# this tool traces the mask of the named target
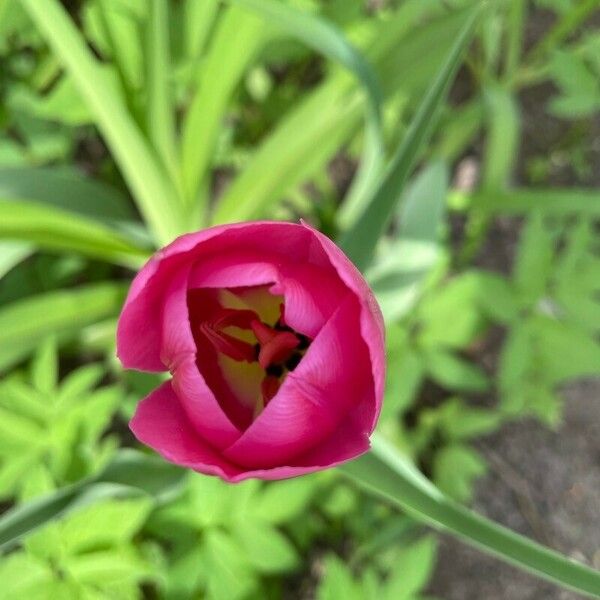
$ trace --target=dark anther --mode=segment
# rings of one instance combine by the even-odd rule
[[[272,376],[278,378],[282,376],[283,374],[283,367],[280,365],[276,364],[272,364],[267,367],[266,370],[267,375]]]
[[[279,320],[275,323],[274,328],[274,329],[278,331],[282,331],[293,332],[293,331],[289,326],[281,324],[282,323]]]
[[[299,340],[298,350],[306,350],[309,346],[310,342],[309,338],[301,334],[296,334]]]
[[[302,356],[299,352],[295,352],[285,363],[286,368],[290,371],[292,371],[297,367],[299,363],[302,358]]]
[[[254,350],[255,360],[258,360],[259,355],[260,351],[261,348],[259,343],[256,343],[254,346]]]

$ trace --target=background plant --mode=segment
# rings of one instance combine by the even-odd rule
[[[118,478],[98,476],[132,440],[124,424],[136,400],[155,385],[149,376],[121,372],[114,361],[114,328],[130,276],[151,252],[177,235],[210,224],[257,218],[306,218],[339,242],[365,272],[381,302],[387,322],[389,377],[380,434],[424,471],[447,496],[468,503],[487,463],[472,441],[528,414],[555,428],[562,418],[561,383],[600,372],[597,220],[600,202],[591,182],[587,126],[598,113],[598,34],[586,25],[599,5],[593,1],[470,1],[406,0],[366,9],[362,1],[88,0],[74,4],[48,0],[0,0],[0,122],[0,367],[7,373],[0,387],[0,492],[8,506],[27,507],[27,501],[55,490],[64,495],[63,517],[9,547],[0,565],[7,597],[57,597],[278,598],[295,587],[323,598],[422,598],[435,560],[435,537],[425,534],[415,513],[401,514],[332,472],[274,484],[251,482],[233,487],[191,473],[170,496],[145,495],[124,499]],[[556,148],[516,161],[526,133],[520,94],[547,81],[555,86],[539,109],[565,120],[566,133]],[[496,220],[510,216],[522,223],[511,272],[481,267],[481,251]],[[541,6],[554,15],[551,27],[531,48],[524,45],[529,13]],[[500,329],[504,335],[494,367],[482,364],[481,345]],[[552,179],[557,160],[586,187],[564,187]],[[98,499],[75,511],[93,477]],[[479,156],[477,177],[468,178],[470,156]],[[119,531],[106,531],[115,514],[123,521]]]

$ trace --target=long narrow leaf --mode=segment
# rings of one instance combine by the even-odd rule
[[[0,239],[32,242],[38,247],[52,250],[71,251],[134,268],[139,268],[148,256],[148,252],[123,235],[102,224],[81,216],[36,202],[0,199]]]
[[[23,0],[24,7],[68,71],[95,117],[97,126],[103,134],[133,193],[142,214],[154,233],[157,242],[161,245],[170,241],[181,232],[182,218],[176,191],[130,115],[115,91],[105,79],[102,71],[65,10],[57,0]]]
[[[193,97],[183,122],[182,129],[181,156],[182,181],[188,208],[203,212],[209,203],[206,191],[200,196],[201,187],[206,185],[206,176],[219,134],[223,126],[223,120],[231,99],[232,94],[259,48],[268,40],[266,24],[255,16],[235,6],[228,6],[220,18],[207,54],[202,63],[202,71],[198,89]]]
[[[470,41],[474,27],[481,9],[479,7],[472,10],[452,49],[441,68],[418,110],[400,146],[379,185],[375,188],[369,203],[360,217],[342,238],[341,245],[354,263],[361,269],[367,267],[373,255],[376,243],[384,232],[399,200],[405,183],[415,163],[421,148],[432,132],[435,116],[445,97],[450,84],[459,66],[462,55]]]
[[[353,193],[358,198],[368,189],[379,172],[383,157],[383,147],[380,115],[383,96],[375,72],[360,52],[353,47],[335,26],[320,18],[273,0],[228,0],[231,2],[255,11],[269,22],[331,60],[340,64],[353,74],[361,85],[367,96],[367,128],[363,158],[363,167],[357,180],[358,184]],[[244,213],[248,211],[248,200],[241,204],[234,196],[228,196],[226,200],[219,205],[215,217],[215,222],[224,222],[245,219]]]
[[[540,545],[459,505],[446,497],[425,478],[401,455],[388,443],[378,437],[374,437],[372,452],[339,468],[343,473],[371,492],[406,510],[412,515],[435,527],[439,527],[458,536],[467,542],[512,564],[560,585],[594,597],[600,597],[600,573]]]
[[[50,335],[56,335],[61,338],[74,336],[84,327],[106,318],[116,315],[120,311],[125,295],[126,287],[120,284],[104,283],[90,285],[71,290],[65,290],[41,294],[12,303],[0,308],[0,369],[4,369],[14,364],[26,356],[36,348],[40,340]]]
[[[579,213],[598,216],[600,212],[600,192],[593,190],[571,188],[567,189],[516,189],[505,192],[497,190],[487,190],[483,193],[476,194],[469,200],[473,207],[488,212],[504,214],[518,214],[538,210],[551,214],[566,214]]]
[[[293,188],[315,175],[351,136],[358,132],[365,109],[366,96],[357,88],[356,80],[340,69],[331,75],[302,101],[292,108],[275,128],[256,149],[242,171],[224,193],[220,205],[235,207],[231,213],[218,207],[213,220],[217,223],[263,217],[269,214],[269,208]],[[408,0],[387,23],[376,24],[366,45],[365,54],[376,68],[384,93],[388,98],[400,90],[408,96],[419,95],[434,76],[465,23],[464,12],[444,16],[421,25],[427,18],[438,14],[435,10],[441,9],[441,4],[431,0]]]
[[[151,0],[149,7],[149,20],[147,31],[146,57],[147,55],[148,131],[157,153],[161,156],[165,166],[171,173],[175,174],[176,169],[175,125],[173,108],[171,103],[169,79],[170,75],[169,18],[169,9],[167,0]]]

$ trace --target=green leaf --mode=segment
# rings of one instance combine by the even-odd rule
[[[476,273],[478,293],[478,302],[483,312],[491,319],[497,322],[507,325],[511,324],[518,318],[520,309],[519,301],[512,284],[509,280],[502,276],[491,272],[480,271]]]
[[[92,284],[72,290],[51,292],[20,300],[0,308],[0,369],[4,369],[20,360],[38,346],[40,339],[53,334],[63,337],[70,337],[79,333],[81,328],[109,316],[117,314],[121,309],[126,289],[121,284]]]
[[[461,32],[424,98],[411,124],[384,175],[377,186],[375,186],[365,209],[354,225],[342,237],[341,246],[349,257],[359,269],[363,269],[370,263],[377,242],[383,234],[399,200],[401,192],[423,146],[432,133],[436,114],[445,98],[447,90],[459,66],[462,55],[471,39],[472,32],[480,12],[478,8],[468,12]]]
[[[160,500],[167,499],[179,491],[185,472],[159,459],[145,456],[141,453],[130,450],[121,450],[109,464],[97,475],[74,485],[62,488],[50,494],[16,506],[0,516],[0,548],[14,543],[26,535],[47,524],[76,510],[106,499],[148,495]]]
[[[488,131],[486,139],[485,156],[482,178],[482,188],[495,190],[505,188],[510,182],[515,162],[518,155],[518,146],[520,142],[520,117],[517,104],[511,93],[507,90],[495,85],[488,85],[484,90],[484,96]]]
[[[437,544],[435,538],[431,536],[427,536],[401,550],[395,560],[393,571],[384,588],[383,600],[412,600],[422,589],[426,585],[435,565],[436,550]]]
[[[71,251],[138,269],[148,257],[148,252],[138,246],[124,235],[102,224],[69,212],[35,202],[16,200],[0,199],[0,239],[21,240],[34,243],[38,247],[52,250]]]
[[[192,99],[182,124],[181,159],[182,179],[188,207],[192,208],[197,203],[202,184],[208,184],[205,180],[213,155],[218,136],[223,126],[223,120],[231,100],[231,96],[248,66],[264,43],[269,39],[268,30],[264,22],[256,16],[234,6],[227,6],[219,18],[208,50],[203,59],[201,77],[198,89]],[[205,193],[200,208],[206,209],[209,200]]]
[[[480,368],[473,364],[468,362],[449,352],[442,350],[432,350],[424,352],[424,363],[431,377],[440,384],[450,389],[471,392],[483,392],[488,391],[490,387],[490,383],[486,375]]]
[[[470,198],[472,206],[487,212],[506,214],[520,214],[538,210],[546,214],[571,214],[576,213],[600,216],[600,193],[593,190],[587,190],[574,188],[564,189],[522,189],[517,188],[506,192],[499,190],[487,190],[482,193],[477,193]]]
[[[487,467],[485,460],[474,450],[467,445],[455,444],[443,448],[436,453],[433,462],[433,478],[437,486],[450,497],[460,502],[468,502],[472,499],[474,482],[480,477],[485,474]]]
[[[298,556],[290,541],[281,533],[267,523],[242,518],[236,524],[233,531],[235,538],[238,539],[250,563],[260,572],[270,574],[290,571],[299,565]]]
[[[83,39],[66,12],[57,0],[24,0],[23,5],[43,35],[65,66],[94,115],[96,121],[133,192],[141,212],[154,233],[157,242],[162,245],[170,241],[182,231],[182,220],[177,193],[115,91],[109,84]]]
[[[593,597],[600,597],[600,573],[540,545],[461,506],[445,496],[417,471],[415,467],[391,445],[379,437],[373,437],[371,453],[337,468],[367,490],[435,527],[440,527],[456,535],[465,541],[512,564],[558,584]]]
[[[13,268],[30,256],[34,251],[34,247],[30,244],[14,242],[0,242],[0,280]]]
[[[553,270],[555,259],[555,241],[545,224],[542,212],[536,211],[531,216],[521,234],[518,250],[513,269],[513,280],[515,289],[523,306],[530,306],[536,303],[545,295],[551,274]]]
[[[303,513],[311,501],[316,491],[319,480],[315,477],[303,477],[284,481],[267,482],[253,501],[252,512],[258,518],[273,524],[279,524],[289,521]]]
[[[360,586],[354,580],[351,573],[346,564],[332,554],[326,558],[324,575],[319,583],[316,596],[318,600],[338,600],[343,598],[345,600],[362,600],[362,596]]]
[[[48,394],[55,392],[58,381],[58,357],[56,341],[52,336],[41,343],[38,348],[34,359],[32,363],[31,374],[31,381],[35,388],[41,393]]]
[[[382,95],[375,73],[363,56],[351,45],[337,28],[323,19],[296,9],[292,6],[271,0],[229,0],[236,4],[250,9],[262,15],[269,23],[273,24],[331,60],[339,63],[351,72],[359,81],[367,96],[367,127],[365,156],[368,169],[362,173],[360,187],[368,189],[378,173],[383,153],[380,111]],[[215,222],[225,222],[245,219],[242,213],[249,214],[256,212],[255,206],[248,205],[248,197],[243,204],[233,200],[233,196],[228,196],[219,206],[215,215]],[[357,197],[359,201],[363,192],[359,190]]]
[[[92,178],[86,177],[74,169],[66,167],[25,167],[21,168],[0,168],[0,197],[13,198],[46,203],[50,206],[62,210],[78,213],[91,219],[115,226],[120,222],[135,220],[135,215],[127,198],[117,189]]]
[[[169,17],[169,5],[168,0],[151,0],[149,4],[149,18],[147,26],[145,53],[147,64],[147,76],[146,87],[148,96],[147,107],[147,129],[154,147],[161,158],[168,172],[175,174],[177,161],[175,139],[175,117],[171,99],[170,86],[171,67],[170,62]]]

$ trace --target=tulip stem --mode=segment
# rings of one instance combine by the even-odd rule
[[[522,569],[529,571],[543,578],[592,597],[600,597],[600,572],[593,570],[508,529],[464,507],[447,497],[417,470],[412,463],[388,442],[378,436],[374,436],[371,452],[338,468],[342,473],[367,490],[429,525],[456,535],[468,543]]]

